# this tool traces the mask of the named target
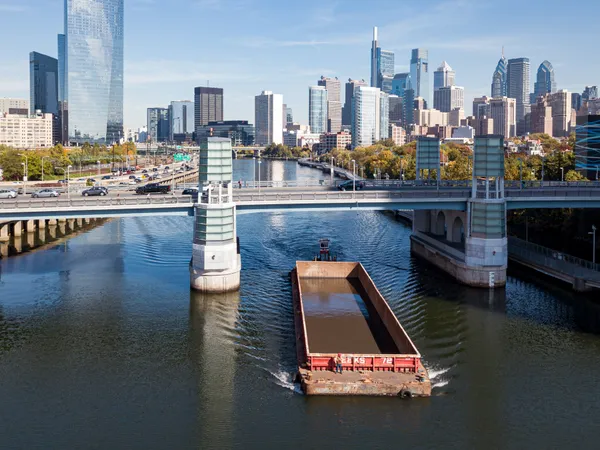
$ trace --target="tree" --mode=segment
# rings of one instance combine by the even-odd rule
[[[587,181],[587,180],[581,173],[574,170],[570,170],[566,173],[565,177],[565,181]]]
[[[15,181],[16,180],[22,180],[24,172],[24,168],[21,164],[26,160],[20,155],[18,150],[4,146],[0,146],[0,166],[3,170],[3,176],[5,180]]]

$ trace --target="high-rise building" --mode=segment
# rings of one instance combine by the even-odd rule
[[[0,115],[6,114],[26,116],[29,116],[29,110],[30,108],[29,101],[25,99],[7,98],[0,98]]]
[[[455,71],[450,67],[446,61],[443,61],[442,63],[434,73],[434,92],[443,87],[447,87],[455,85]]]
[[[547,95],[537,97],[536,103],[531,105],[531,133],[543,133],[552,136],[553,134],[553,129],[552,108]]]
[[[577,112],[581,109],[582,105],[582,95],[578,93],[572,93],[571,96],[572,108]]]
[[[589,100],[594,98],[598,98],[598,87],[596,86],[586,86],[582,94],[582,100]]]
[[[434,109],[444,112],[449,112],[457,108],[464,109],[464,88],[452,85],[448,86],[442,87],[434,92]]]
[[[386,139],[389,137],[389,96],[386,92],[380,91],[379,116],[380,123],[379,128],[379,140]]]
[[[59,118],[58,87],[58,59],[36,52],[30,52],[30,114],[32,115],[39,111],[42,113],[48,113],[53,115],[53,142],[57,142],[61,141],[61,132]]]
[[[381,133],[381,101],[382,97],[380,88],[361,86],[356,86],[354,91],[353,102],[352,144],[353,148],[370,146],[380,139]]]
[[[491,97],[494,98],[507,96],[507,62],[504,56],[504,49],[502,55],[499,61],[493,74],[492,80],[491,91]]]
[[[318,134],[327,133],[327,118],[328,94],[327,89],[323,86],[311,86],[309,89],[309,125],[312,133]]]
[[[65,34],[58,34],[57,42],[58,50],[58,92],[59,114],[59,123],[60,127],[59,138],[60,142],[64,144],[68,143],[68,105],[66,97],[67,94],[66,89],[67,68],[66,70],[66,54],[67,52]]]
[[[147,142],[154,144],[161,142],[167,142],[170,138],[170,123],[168,109],[157,107],[156,108],[147,108]]]
[[[231,138],[232,146],[250,146],[254,145],[255,139],[255,127],[247,121],[243,120],[234,120],[230,121],[209,122],[207,125],[202,125],[196,129],[198,143],[209,137]]]
[[[403,97],[395,95],[389,95],[388,99],[389,101],[389,120],[390,124],[394,124],[398,126],[401,126],[403,122]]]
[[[576,141],[575,148],[576,170],[583,172],[589,180],[598,180],[600,171],[600,115],[583,115],[577,117],[576,124]]]
[[[49,113],[58,116],[58,63],[57,59],[42,54],[37,52],[30,52],[30,114],[34,114],[38,110],[44,113]]]
[[[394,75],[395,57],[394,53],[391,51],[383,50],[379,47],[378,40],[378,32],[377,27],[374,27],[373,32],[373,37],[371,53],[371,87],[377,87],[387,93],[391,92],[392,86],[392,80]]]
[[[552,109],[553,133],[553,137],[564,137],[569,136],[571,125],[571,113],[572,109],[570,92],[563,90],[559,91],[548,95],[550,105]]]
[[[462,108],[453,108],[448,114],[448,124],[449,126],[458,127],[460,126],[465,117],[464,109]]]
[[[354,90],[356,86],[368,86],[365,80],[355,80],[349,79],[345,87],[345,101],[342,112],[342,121],[343,127],[347,128],[351,128],[352,124],[352,119],[353,115],[352,110],[352,101]]]
[[[347,132],[343,131],[344,132],[332,133],[325,133],[320,136],[320,140],[319,149],[320,153],[326,153],[331,151],[334,149],[345,149],[351,146],[352,142],[351,134]]]
[[[68,104],[68,137],[71,142],[93,142],[109,144],[120,141],[123,137],[123,61],[124,39],[124,0],[82,1],[67,0],[65,14],[66,69],[65,76],[66,100]]]
[[[429,79],[428,51],[426,49],[412,49],[410,68],[410,75],[412,87],[415,92],[415,97],[420,97],[424,99],[428,108],[432,106]]]
[[[410,73],[399,73],[394,75],[392,82],[392,94],[401,97],[403,97],[405,89],[406,89],[410,79]]]
[[[478,119],[485,116],[490,117],[490,97],[485,96],[478,98],[473,99],[473,116]]]
[[[329,78],[322,76],[317,85],[324,87],[327,91],[327,131],[330,133],[336,133],[342,130],[342,118],[341,87],[341,83],[338,78]]]
[[[522,136],[528,131],[527,126],[526,117],[530,112],[530,64],[528,58],[516,58],[508,60],[507,69],[507,96],[516,100],[517,134]]]
[[[4,145],[20,149],[30,149],[47,148],[53,146],[53,115],[49,114],[37,113],[32,116],[6,113],[0,116],[0,145]]]
[[[284,111],[286,119],[284,124],[287,125],[292,124],[293,122],[293,111],[291,107],[287,107],[287,104],[286,107],[285,106]]]
[[[416,97],[414,88],[412,87],[412,83],[410,77],[408,77],[403,97],[403,124],[404,128],[408,131],[411,129],[411,125],[415,123],[414,112],[415,106],[415,101]]]
[[[548,93],[552,93],[556,92],[556,86],[554,70],[552,65],[549,61],[545,60],[539,67],[537,73],[536,81],[534,85],[534,95],[535,99]]]
[[[182,100],[180,101],[172,101],[169,106],[170,135],[169,140],[173,142],[182,142],[188,140],[192,137],[195,130],[195,111],[194,102],[187,100]]]
[[[214,87],[196,87],[194,91],[194,129],[196,130],[201,126],[206,125],[210,122],[219,122],[223,121],[224,112],[223,89]]]
[[[494,134],[501,135],[506,139],[516,136],[516,101],[514,98],[500,97],[496,98],[490,99],[490,118],[493,119],[494,130]]]
[[[261,146],[267,146],[271,144],[283,144],[283,125],[282,121],[283,101],[283,96],[280,94],[274,94],[270,91],[264,91],[255,97],[255,129],[256,135],[255,140],[255,144]]]

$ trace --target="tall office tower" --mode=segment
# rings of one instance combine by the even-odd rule
[[[30,114],[34,115],[38,110],[44,113],[52,114],[53,132],[53,143],[61,142],[61,133],[59,117],[58,88],[58,60],[54,58],[35,52],[30,52]]]
[[[287,104],[284,109],[284,112],[286,120],[285,119],[284,125],[289,125],[293,123],[293,112],[292,108],[288,107],[287,108]]]
[[[147,108],[147,142],[154,144],[161,142],[167,142],[170,137],[170,125],[168,109],[159,107],[157,108]]]
[[[548,93],[552,93],[556,92],[556,86],[554,70],[552,65],[549,61],[545,60],[539,67],[537,73],[536,81],[534,85],[534,98],[536,101],[539,96],[542,96]]]
[[[586,86],[582,94],[582,100],[586,101],[594,98],[598,98],[598,87],[596,86]]]
[[[123,137],[123,59],[124,37],[124,0],[82,1],[67,0],[65,11],[66,70],[65,75],[66,100],[68,104],[68,141],[80,143],[87,141],[108,144],[120,141]]]
[[[403,98],[404,90],[405,90],[410,79],[410,73],[399,73],[394,75],[392,82],[392,94]]]
[[[491,94],[491,98],[502,97],[507,96],[507,62],[504,56],[504,48],[502,51],[502,55],[497,65],[492,77]]]
[[[194,91],[194,130],[197,130],[201,126],[207,125],[210,122],[219,122],[223,121],[224,112],[223,89],[214,87],[196,87]]]
[[[311,86],[309,89],[309,125],[312,133],[319,134],[327,132],[327,114],[328,94],[327,89],[323,86]]]
[[[392,88],[392,81],[394,74],[395,56],[393,51],[383,50],[379,47],[378,40],[378,32],[377,27],[374,27],[373,32],[373,37],[371,53],[371,87],[377,87],[385,92],[390,93]]]
[[[343,127],[351,128],[352,124],[353,117],[352,110],[352,100],[355,86],[368,86],[365,80],[355,80],[349,79],[345,87],[345,102],[342,111],[342,121]]]
[[[439,89],[443,87],[453,86],[455,83],[455,71],[450,67],[446,61],[443,61],[442,63],[434,73],[434,92]]]
[[[526,115],[530,113],[530,80],[529,76],[530,66],[528,58],[516,58],[508,60],[507,71],[507,97],[516,99],[517,129],[517,135],[526,135],[527,129]]]
[[[381,92],[380,88],[361,86],[356,86],[354,91],[353,100],[352,146],[353,148],[370,146],[380,139],[381,133]]]
[[[577,112],[581,109],[582,105],[582,98],[581,94],[577,93],[572,93],[571,96],[572,108]]]
[[[169,107],[170,133],[169,140],[173,142],[178,141],[183,141],[192,137],[195,130],[195,113],[194,102],[187,100],[182,100],[180,101],[172,101]]]
[[[549,100],[548,95],[538,96],[535,103],[531,105],[531,133],[543,133],[552,136],[553,134],[553,129],[552,108]]]
[[[571,101],[571,94],[566,90],[562,90],[548,95],[550,105],[552,108],[553,132],[553,137],[566,137],[570,135],[572,106]]]
[[[494,130],[494,134],[502,135],[506,139],[516,136],[516,101],[514,98],[500,97],[498,98],[494,98],[490,100],[490,118],[493,119]]]
[[[379,129],[379,140],[387,139],[389,136],[389,94],[385,92],[381,91],[380,94],[379,117],[380,122]]]
[[[415,123],[414,112],[414,107],[416,95],[412,83],[410,75],[407,80],[406,85],[403,96],[403,126],[409,133],[411,125]]]
[[[585,115],[577,116],[576,121],[576,139],[575,150],[576,170],[581,171],[591,180],[599,180],[600,168],[600,115],[589,115]]]
[[[476,98],[473,101],[473,115],[477,120],[485,116],[490,117],[490,98],[486,96],[482,97]]]
[[[318,86],[323,86],[327,91],[327,131],[331,133],[336,133],[342,130],[342,118],[341,87],[341,83],[336,76],[336,78],[329,78],[322,76],[318,82]]]
[[[410,75],[412,87],[415,92],[415,97],[422,97],[426,103],[426,107],[429,108],[432,106],[429,79],[428,51],[424,49],[413,49],[412,52],[410,68]]]
[[[464,109],[464,87],[452,86],[442,87],[434,92],[434,108],[442,112],[449,112],[457,108]]]
[[[264,91],[259,95],[255,96],[255,143],[259,146],[267,146],[271,144],[283,144],[283,125],[282,121],[283,101],[283,96],[280,94],[274,94],[270,91]]]
[[[58,96],[59,118],[59,124],[60,128],[59,135],[59,141],[64,144],[68,143],[68,105],[66,99],[66,40],[64,34],[58,34],[57,42],[58,46]]]
[[[396,95],[392,94],[388,96],[389,104],[389,123],[394,124],[398,126],[402,126],[403,120],[403,97]]]

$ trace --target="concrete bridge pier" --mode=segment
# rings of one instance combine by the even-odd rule
[[[506,200],[504,194],[504,166],[503,137],[491,135],[475,138],[474,167],[472,186],[472,194],[466,206],[466,211],[434,210],[415,211],[411,241],[411,252],[427,260],[456,278],[460,282],[473,287],[499,287],[505,285],[508,256],[508,246],[506,234]],[[419,152],[419,140],[416,151]]]
[[[239,252],[236,230],[236,210],[233,202],[232,179],[232,157],[231,140],[222,138],[207,138],[200,145],[199,190],[202,194],[202,185],[210,185],[207,196],[200,195],[198,204],[194,206],[194,230],[192,256],[190,263],[190,283],[192,288],[201,292],[216,293],[235,291],[239,289],[240,283],[241,258]]]
[[[7,222],[5,223],[0,223],[0,242],[8,242],[10,234],[9,233],[10,224]]]

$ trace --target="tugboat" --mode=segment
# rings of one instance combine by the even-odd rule
[[[314,257],[312,261],[337,261],[337,256],[332,256],[330,253],[330,246],[329,248],[330,240],[328,239],[320,239],[319,242],[320,250],[319,254]]]

